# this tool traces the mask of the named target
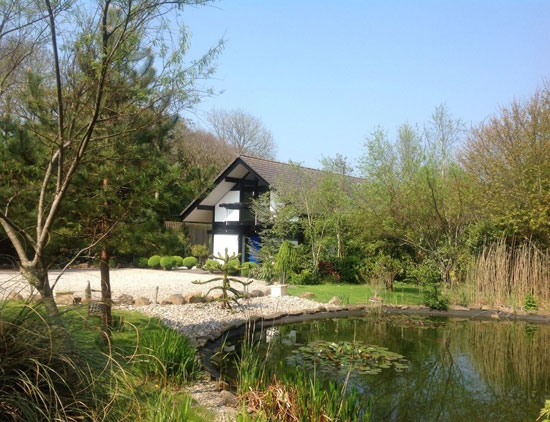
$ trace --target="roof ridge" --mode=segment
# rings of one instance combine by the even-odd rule
[[[252,156],[244,154],[239,154],[238,157],[250,158],[282,165],[291,166],[292,164],[288,162],[277,161],[273,159],[269,159],[261,157]],[[299,163],[295,163],[297,166],[303,169],[319,172],[323,172],[333,174],[338,174],[338,173],[316,168],[309,167],[302,165]],[[358,176],[350,175],[346,175],[344,176],[349,177],[357,179],[366,180],[363,178]]]

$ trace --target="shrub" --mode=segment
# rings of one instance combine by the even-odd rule
[[[433,284],[424,291],[423,300],[424,305],[436,310],[447,310],[450,302],[450,299],[446,296],[439,294],[438,284]]]
[[[137,257],[135,263],[138,268],[146,268],[148,265],[148,258],[144,257]]]
[[[201,265],[204,265],[204,262],[207,257],[208,259],[209,253],[209,249],[206,245],[200,244],[196,244],[191,247],[191,252],[194,257],[198,258]]]
[[[190,269],[198,264],[198,260],[197,258],[193,256],[190,256],[183,259],[183,266],[188,267],[186,268]]]
[[[171,270],[176,264],[176,262],[173,256],[164,256],[160,258],[160,266],[165,270]]]
[[[221,267],[221,265],[218,260],[214,259],[208,259],[205,264],[204,267],[206,270],[211,272],[220,271]]]
[[[173,256],[174,262],[175,262],[175,266],[178,267],[185,266],[184,261],[184,259],[180,256]]]
[[[337,273],[338,277],[341,282],[350,283],[360,283],[360,278],[359,273],[361,266],[361,259],[357,256],[353,255],[349,255],[341,258],[336,258],[332,259],[332,267],[334,272]]]
[[[280,275],[282,283],[285,283],[293,271],[295,265],[296,259],[296,251],[294,245],[288,241],[284,241],[281,245],[277,254],[275,261],[275,268],[276,272]]]
[[[249,277],[253,271],[253,270],[258,268],[258,264],[257,264],[254,262],[245,262],[242,266],[241,268],[241,272],[242,276],[247,277]]]
[[[308,269],[304,269],[298,274],[292,274],[290,279],[290,283],[300,285],[314,285],[320,283],[320,276],[318,273],[314,273]]]
[[[236,275],[240,273],[240,261],[237,259],[230,259],[227,264],[228,268],[228,274],[231,275]]]
[[[160,267],[160,263],[161,257],[158,255],[153,255],[155,256],[151,256],[148,260],[147,265],[152,268],[158,268]]]

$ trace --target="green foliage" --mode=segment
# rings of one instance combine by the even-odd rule
[[[537,422],[550,422],[550,400],[546,400],[545,403],[544,408],[541,409],[539,417],[537,420]]]
[[[254,271],[254,270],[258,268],[258,264],[257,264],[254,262],[246,262],[242,264],[241,268],[241,272],[242,276],[247,277],[251,276],[251,275]]]
[[[183,398],[171,391],[163,390],[152,393],[144,405],[145,420],[149,422],[202,422],[203,418],[197,415],[192,408],[192,398],[188,395],[184,395]]]
[[[189,256],[182,260],[182,265],[190,269],[198,265],[198,260],[197,258],[193,256]]]
[[[276,272],[280,277],[280,279],[283,284],[287,282],[288,279],[292,273],[294,268],[296,264],[296,253],[294,245],[288,241],[284,241],[281,245],[275,259],[275,263],[274,268]]]
[[[160,266],[161,257],[158,255],[153,255],[148,259],[147,264],[150,268],[159,268]]]
[[[340,281],[346,283],[359,283],[361,280],[360,276],[360,272],[362,265],[362,261],[359,255],[348,255],[341,258],[334,257],[331,261],[334,269],[337,274]]]
[[[231,300],[238,306],[238,300],[243,296],[241,292],[231,285],[231,283],[237,283],[241,284],[243,288],[251,284],[253,281],[244,282],[234,278],[229,278],[230,271],[239,270],[239,259],[240,254],[236,254],[228,255],[228,250],[226,247],[224,256],[219,252],[218,257],[222,262],[221,266],[222,276],[220,277],[216,277],[210,280],[204,281],[193,281],[193,284],[199,284],[201,285],[221,281],[221,285],[215,286],[211,288],[208,291],[205,296],[207,296],[213,291],[220,290],[222,294],[221,298],[219,299],[222,303],[222,308],[227,308],[231,309]]]
[[[523,307],[525,311],[537,311],[538,307],[535,298],[532,294],[528,294],[525,298],[524,305]]]
[[[230,259],[227,264],[228,268],[228,274],[231,275],[238,275],[240,272],[240,261],[237,259]]]
[[[289,281],[293,284],[300,285],[313,285],[318,284],[322,281],[318,273],[317,274],[307,269],[303,269],[300,273],[296,273],[292,274]]]
[[[196,244],[191,246],[191,252],[194,257],[198,258],[201,265],[205,265],[204,264],[205,259],[209,256],[209,249],[206,245],[200,244]]]
[[[174,268],[176,264],[176,261],[173,256],[162,256],[160,259],[160,267],[161,267],[165,270],[170,270]]]
[[[198,360],[195,347],[191,345],[188,339],[170,328],[165,327],[145,333],[139,340],[139,347],[140,359],[137,364],[136,368],[139,374],[147,378],[151,378],[164,384],[181,385],[190,379],[197,376],[200,370],[200,363]]]
[[[221,270],[221,265],[219,261],[215,259],[210,259],[206,260],[204,267],[207,271],[212,272],[216,272]]]
[[[173,257],[175,264],[176,267],[187,266],[184,263],[184,259],[180,256],[173,256]]]
[[[432,309],[439,310],[447,310],[449,306],[450,302],[449,297],[444,295],[440,294],[438,284],[434,284],[429,286],[425,289],[423,297],[424,299],[424,305],[425,305]]]
[[[138,257],[135,262],[137,267],[140,268],[145,268],[149,266],[149,259],[145,257]]]
[[[266,282],[270,283],[275,279],[276,275],[276,274],[273,263],[269,260],[265,260],[261,265],[255,273],[255,278],[266,281]]]

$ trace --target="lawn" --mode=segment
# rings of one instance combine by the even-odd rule
[[[316,295],[314,299],[319,302],[326,303],[334,296],[340,297],[344,304],[364,304],[369,302],[369,298],[375,296],[373,288],[367,285],[345,284],[323,284],[319,285],[309,285],[289,286],[289,294],[295,296],[299,296],[305,292],[310,292]],[[422,290],[418,285],[395,282],[393,292],[383,289],[378,291],[376,296],[381,297],[384,303],[389,304],[396,304],[419,305],[423,303]]]

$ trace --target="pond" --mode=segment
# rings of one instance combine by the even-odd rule
[[[267,362],[279,371],[284,371],[286,365],[297,366],[323,377],[345,381],[348,376],[348,388],[355,388],[359,393],[364,406],[370,406],[373,421],[402,421],[535,422],[545,399],[550,397],[550,325],[538,325],[521,322],[497,321],[477,321],[443,318],[423,318],[416,316],[396,315],[311,321],[269,328],[261,334],[263,348],[268,354]]]

